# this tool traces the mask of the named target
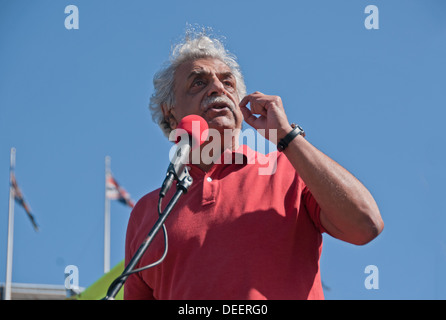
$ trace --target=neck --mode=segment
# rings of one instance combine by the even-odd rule
[[[234,135],[229,139],[215,139],[211,139],[202,144],[199,149],[199,156],[196,152],[192,152],[191,155],[190,161],[204,171],[207,172],[211,169],[218,160],[220,160],[224,152],[228,150],[233,151],[237,150],[239,146],[238,139],[238,135]]]

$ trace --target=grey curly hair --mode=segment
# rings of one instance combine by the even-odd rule
[[[164,107],[166,111],[170,110],[175,104],[174,93],[174,79],[176,70],[182,63],[202,58],[215,58],[220,60],[226,64],[231,70],[236,80],[236,87],[240,100],[246,95],[246,88],[243,77],[235,56],[226,50],[220,40],[207,36],[204,31],[197,33],[194,30],[186,32],[186,36],[184,40],[173,47],[170,58],[159,71],[155,74],[153,79],[154,91],[150,99],[149,108],[151,112],[153,121],[159,125],[166,137],[169,137],[171,130],[169,122],[164,116],[162,108]]]

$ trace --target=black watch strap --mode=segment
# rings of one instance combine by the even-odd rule
[[[299,125],[293,124],[290,125],[293,127],[293,130],[287,134],[284,138],[280,140],[277,146],[277,148],[279,152],[283,152],[288,146],[289,144],[296,136],[301,135],[304,137],[305,137],[305,133],[303,129]]]

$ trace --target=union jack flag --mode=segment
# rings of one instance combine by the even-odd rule
[[[106,197],[109,199],[113,200],[117,200],[122,203],[132,208],[134,207],[134,202],[131,198],[129,193],[123,188],[121,187],[112,175],[113,174],[107,174],[106,181]]]
[[[23,207],[29,218],[35,230],[36,231],[40,230],[39,229],[34,217],[31,212],[31,210],[29,206],[26,202],[20,189],[16,181],[15,176],[13,172],[11,172],[10,182],[12,187],[14,196],[14,200]]]

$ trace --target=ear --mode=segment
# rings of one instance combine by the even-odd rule
[[[164,117],[164,119],[169,125],[172,130],[176,129],[178,122],[174,115],[174,111],[173,107],[169,109],[166,105],[161,105],[162,110]]]

